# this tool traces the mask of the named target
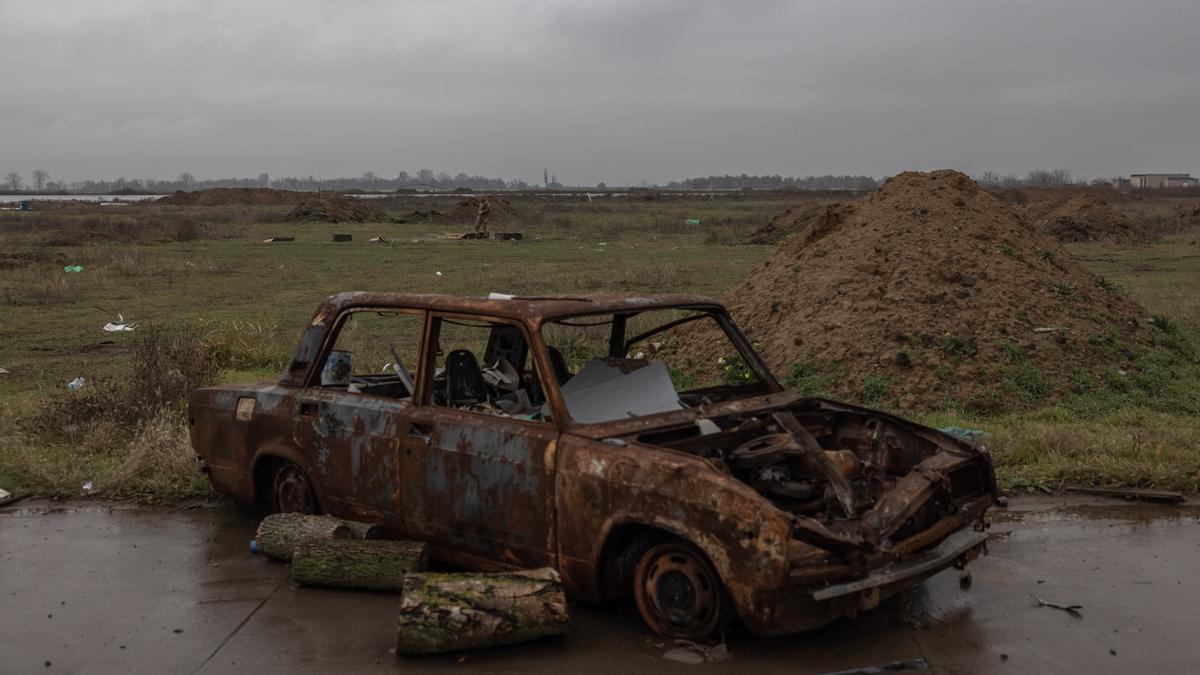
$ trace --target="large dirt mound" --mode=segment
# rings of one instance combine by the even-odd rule
[[[1029,207],[1027,214],[1039,228],[1062,242],[1108,241],[1123,243],[1133,243],[1149,239],[1147,232],[1109,204],[1104,197],[1089,193],[1081,193],[1065,198],[1036,204]]]
[[[835,202],[829,203],[808,202],[793,207],[771,219],[768,223],[754,232],[746,241],[751,244],[774,244],[803,229],[815,220],[822,221],[812,227],[819,229],[825,229],[838,223],[853,213],[854,209],[853,205]]]
[[[387,220],[386,214],[365,200],[332,193],[318,193],[306,199],[286,215],[287,220],[334,222],[381,222]]]
[[[1101,377],[1115,367],[1099,350],[1114,341],[1140,339],[1140,307],[1082,270],[1058,244],[1015,210],[958,171],[903,172],[860,201],[845,219],[816,219],[725,296],[725,302],[779,376],[820,376],[829,395],[927,409],[953,404],[994,411],[1067,393],[1085,376]],[[724,339],[700,330],[679,334],[679,353],[689,367],[713,371]]]
[[[288,205],[300,203],[305,197],[304,193],[266,188],[214,188],[190,192],[178,191],[153,203],[173,205],[206,206],[237,205]]]

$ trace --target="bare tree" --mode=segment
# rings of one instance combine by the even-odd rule
[[[369,189],[374,190],[377,178],[377,174],[373,171],[368,170],[362,175],[362,179],[369,187]]]
[[[195,179],[193,175],[189,172],[185,171],[180,174],[179,175],[176,180],[185,188],[189,188],[195,183]]]
[[[9,172],[5,177],[5,187],[12,191],[17,191],[21,189],[23,180],[21,175],[17,172]]]
[[[270,181],[268,173],[264,172],[258,176],[258,184],[262,187],[269,187]]]
[[[987,187],[996,187],[1000,185],[1001,178],[996,172],[988,170],[978,176],[977,182]]]
[[[44,189],[49,178],[49,173],[41,169],[35,169],[32,174],[33,186],[35,190],[40,191]]]

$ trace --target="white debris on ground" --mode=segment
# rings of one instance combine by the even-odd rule
[[[84,387],[87,383],[85,378],[83,376],[79,376],[67,383],[66,387],[71,391],[78,391]]]
[[[111,333],[118,332],[132,332],[140,325],[136,323],[127,323],[124,318],[123,315],[118,313],[116,322],[111,322],[107,323],[102,327],[103,331]]]

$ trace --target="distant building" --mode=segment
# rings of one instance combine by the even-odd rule
[[[1130,174],[1130,186],[1135,189],[1146,188],[1152,189],[1171,188],[1192,188],[1200,186],[1200,179],[1194,178],[1190,174],[1178,173],[1149,173],[1145,174]]]

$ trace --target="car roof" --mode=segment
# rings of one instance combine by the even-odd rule
[[[591,314],[612,313],[679,307],[699,307],[722,308],[721,304],[712,298],[690,294],[597,293],[568,296],[541,296],[481,297],[434,294],[357,291],[340,293],[327,298],[318,309],[313,323],[325,323],[346,309],[358,307],[413,309],[459,312],[540,323],[544,320]]]

